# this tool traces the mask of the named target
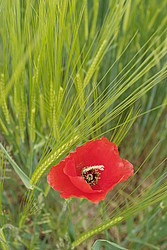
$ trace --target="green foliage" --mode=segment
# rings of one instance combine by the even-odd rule
[[[166,248],[166,229],[165,225],[167,194],[165,179],[167,174],[165,169],[166,159],[167,115],[166,109],[167,101],[166,81],[167,77],[167,33],[166,0],[133,1],[129,0],[81,1],[66,0],[54,1],[0,0],[0,7],[0,146],[0,168],[1,174],[0,199],[0,214],[1,218],[0,239],[1,249],[47,249],[70,249],[71,244],[68,230],[74,246],[92,248],[93,241],[87,239],[95,235],[105,233],[107,244],[114,246],[131,249]],[[124,184],[117,187],[107,195],[102,211],[100,204],[95,205],[85,200],[75,199],[70,200],[70,212],[66,203],[60,198],[58,193],[50,189],[46,182],[46,174],[50,167],[56,164],[77,146],[91,139],[100,138],[103,134],[120,146],[121,157],[126,158],[133,163],[135,172],[134,176]],[[96,245],[101,244],[99,240]]]
[[[3,153],[6,157],[9,162],[14,169],[17,174],[23,182],[25,186],[29,189],[32,189],[32,187],[30,183],[30,180],[25,174],[13,160],[5,149],[2,145],[0,142],[1,152],[2,153]]]
[[[126,250],[126,249],[112,242],[111,242],[104,240],[97,240],[94,244],[92,248],[92,250],[100,250],[101,248],[106,246],[107,247],[109,248],[107,249],[118,250],[116,249]]]

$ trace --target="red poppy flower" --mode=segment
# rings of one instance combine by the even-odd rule
[[[47,177],[47,180],[49,184],[53,189],[58,190],[63,198],[74,197],[72,196],[86,198],[96,203],[104,199],[108,191],[112,189],[115,185],[128,179],[133,173],[133,167],[131,163],[126,160],[119,157],[119,153],[116,145],[108,140],[107,138],[103,137],[102,138],[87,142],[86,144],[78,147],[56,166],[52,167]]]

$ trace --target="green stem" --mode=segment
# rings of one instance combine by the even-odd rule
[[[102,199],[101,203],[102,211],[103,220],[106,221],[106,214],[105,203]],[[105,230],[105,240],[108,240],[109,238],[108,232],[109,231]],[[108,247],[105,247],[105,250],[108,250]]]
[[[67,206],[69,215],[68,224],[68,233],[72,244],[73,241],[75,241],[75,231],[74,226],[72,222],[72,218],[70,206],[70,200],[67,200]]]

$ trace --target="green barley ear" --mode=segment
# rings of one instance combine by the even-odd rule
[[[18,100],[20,104],[19,105],[19,115],[18,113],[19,119],[19,125],[21,138],[23,143],[24,143],[25,139],[25,130],[26,114],[26,103],[25,94],[24,81],[23,76],[21,80],[20,93],[20,100]]]
[[[5,117],[7,123],[9,124],[10,122],[10,118],[9,111],[7,106],[7,102],[5,96],[5,83],[4,74],[1,74],[0,79],[0,98],[2,101],[2,110]]]
[[[85,88],[89,83],[93,75],[94,74],[99,63],[99,61],[104,53],[107,43],[107,40],[104,40],[99,49],[92,62],[86,75],[83,83],[84,87]]]
[[[98,20],[98,15],[99,5],[99,1],[93,1],[93,18],[91,28],[90,35],[92,39],[95,35],[97,22]]]
[[[82,81],[81,77],[79,73],[77,73],[76,78],[76,86],[78,95],[80,108],[82,112],[85,110],[85,103],[84,94],[84,90]]]
[[[54,137],[58,142],[60,139],[59,124],[58,120],[57,113],[56,103],[54,101],[53,106],[53,118],[52,120],[53,132]]]
[[[74,136],[74,138],[70,140],[62,146],[61,147],[57,149],[57,145],[55,150],[54,148],[43,161],[42,164],[39,164],[33,174],[30,182],[31,182],[32,185],[35,185],[49,168],[50,168],[53,163],[54,162],[59,161],[57,160],[61,158],[60,157],[64,156],[64,154],[68,152],[70,148],[76,144],[78,142],[79,138],[78,136]]]
[[[3,133],[7,135],[9,134],[8,129],[0,117],[0,128],[1,128]]]
[[[46,114],[45,109],[44,98],[42,93],[40,93],[39,98],[39,107],[40,113],[41,121],[44,127],[46,126]]]
[[[120,216],[116,218],[115,218],[108,222],[104,223],[101,225],[93,229],[86,233],[84,233],[77,239],[72,243],[72,249],[74,249],[82,243],[91,237],[100,233],[107,229],[108,229],[117,224],[121,222],[124,218]]]
[[[131,0],[129,0],[127,3],[125,12],[123,20],[123,32],[125,33],[127,31],[129,23],[130,17],[131,12],[130,14],[131,6]]]
[[[88,38],[89,27],[88,26],[89,21],[88,18],[88,5],[87,0],[84,0],[84,19],[85,23],[84,21],[85,25],[85,40],[89,39]]]

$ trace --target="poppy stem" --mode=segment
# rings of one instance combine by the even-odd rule
[[[102,211],[103,220],[106,221],[106,214],[105,203],[102,199],[101,203]],[[109,231],[105,230],[105,239],[108,240],[109,236],[108,237],[108,232]],[[107,247],[106,250],[108,249]]]
[[[75,239],[75,231],[74,226],[72,222],[72,218],[70,204],[70,199],[66,200],[67,207],[69,215],[68,224],[68,234],[70,238],[71,242],[72,243]]]

